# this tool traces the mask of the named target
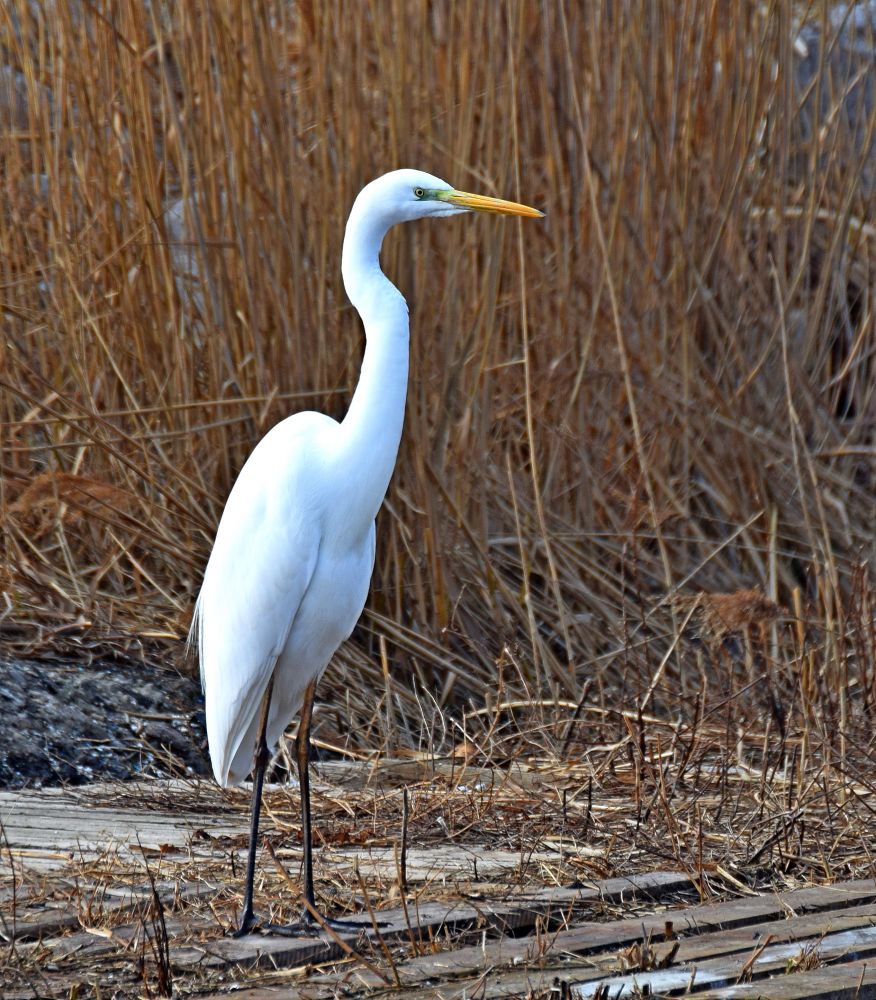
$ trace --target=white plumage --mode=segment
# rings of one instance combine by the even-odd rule
[[[216,780],[220,785],[240,784],[252,768],[259,708],[271,671],[278,669],[266,733],[267,746],[274,746],[298,709],[306,683],[323,671],[338,646],[350,634],[364,606],[374,559],[374,522],[350,537],[340,530],[326,489],[340,445],[341,425],[326,416],[307,412],[290,417],[274,427],[251,454],[229,497],[205,575],[197,609],[209,745]]]
[[[395,463],[403,422],[408,370],[408,312],[405,300],[379,269],[379,251],[387,229],[398,222],[475,210],[534,216],[542,214],[517,204],[455,191],[445,181],[419,171],[399,170],[377,179],[362,190],[351,211],[344,240],[342,270],[345,287],[364,324],[367,342],[360,378],[347,415],[341,423],[314,412],[299,413],[280,422],[259,443],[241,471],[225,506],[198,599],[191,635],[198,645],[205,698],[209,748],[216,781],[223,785],[240,783],[253,767],[263,703],[269,707],[264,742],[272,748],[300,707],[306,689],[321,675],[338,646],[350,635],[364,607],[375,556],[375,521]],[[260,786],[265,762],[257,760],[247,898],[241,933],[253,925],[251,897]],[[308,842],[305,869],[306,892],[313,903]],[[302,776],[302,804],[309,832],[309,808]],[[303,739],[308,740],[309,710]],[[298,764],[306,768],[306,752]]]

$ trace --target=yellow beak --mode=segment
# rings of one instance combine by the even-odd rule
[[[475,211],[536,218],[542,218],[544,213],[528,206],[514,202],[455,190],[445,195],[443,199],[452,204]]]

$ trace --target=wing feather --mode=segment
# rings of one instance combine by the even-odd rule
[[[197,638],[205,699],[209,748],[215,776],[220,785],[236,784],[246,776],[231,767],[260,708],[262,697],[316,567],[321,535],[322,508],[319,469],[324,434],[338,424],[321,414],[301,413],[279,423],[260,442],[241,471],[225,506],[198,599],[190,639]]]

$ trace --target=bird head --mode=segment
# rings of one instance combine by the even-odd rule
[[[518,203],[457,190],[440,178],[418,170],[400,169],[381,176],[364,187],[357,200],[365,202],[372,211],[378,210],[387,225],[423,218],[448,216],[472,211],[531,217],[543,217],[543,212]]]

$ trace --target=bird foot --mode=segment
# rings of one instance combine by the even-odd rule
[[[289,924],[276,924],[270,923],[262,925],[260,929],[261,934],[294,937],[311,937],[318,936],[325,932],[326,928],[334,933],[348,935],[353,934],[357,935],[371,928],[371,923],[363,921],[343,920],[328,917],[321,915],[321,922],[316,920],[309,912],[305,911],[299,920]]]
[[[233,938],[239,938],[248,935],[259,928],[259,924],[252,909],[245,911],[241,918],[240,926],[234,931],[229,934]]]
[[[320,915],[319,921],[309,911],[305,910],[299,920],[288,924],[262,923],[252,911],[245,912],[238,928],[229,935],[235,939],[255,933],[291,937],[317,937],[327,929],[338,934],[355,935],[377,928],[388,926],[385,921],[343,920]]]

